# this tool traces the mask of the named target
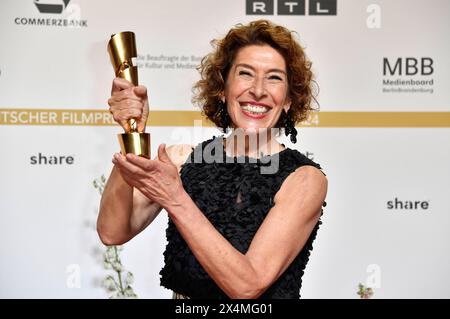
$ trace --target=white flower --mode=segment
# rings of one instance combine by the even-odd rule
[[[118,262],[113,262],[112,265],[113,269],[118,272],[121,272],[122,270],[122,265]]]
[[[114,249],[115,248],[111,246],[109,247],[108,247],[105,253],[105,258],[109,259],[110,260],[114,260],[116,258],[116,254]]]
[[[103,282],[103,284],[107,290],[111,291],[115,291],[116,289],[116,285],[115,281],[113,277],[109,275],[110,276],[107,276]]]
[[[125,281],[126,285],[130,285],[133,284],[134,281],[134,277],[132,273],[131,272],[127,272],[126,280]]]

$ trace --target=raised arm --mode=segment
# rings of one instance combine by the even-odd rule
[[[102,195],[97,223],[97,231],[102,242],[106,245],[116,245],[125,243],[142,231],[152,222],[161,210],[161,206],[145,196],[138,190],[129,185],[135,177],[131,174],[122,171],[115,165],[111,173]],[[113,82],[111,97],[108,101],[110,109],[115,121],[122,126],[125,131],[131,130],[127,121],[131,118],[137,119],[137,126],[139,133],[144,131],[149,112],[147,89],[143,86],[134,87],[130,82],[120,78],[115,78]],[[191,150],[189,145],[173,145],[167,149],[169,157],[176,165],[178,172]],[[113,163],[117,165],[117,153],[113,159]]]

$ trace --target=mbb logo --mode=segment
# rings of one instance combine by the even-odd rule
[[[310,1],[302,0],[277,0],[277,15],[305,15],[307,3],[309,8],[308,13],[310,15],[337,15],[337,0],[308,0]],[[274,15],[274,0],[246,0],[246,15]]]
[[[433,65],[433,59],[429,57],[425,57],[417,58],[413,57],[399,58],[395,61],[389,61],[389,59],[384,56],[383,61],[383,75],[386,76],[388,72],[390,76],[397,75],[407,75],[407,76],[420,74],[418,75],[427,76],[433,74],[434,70]]]

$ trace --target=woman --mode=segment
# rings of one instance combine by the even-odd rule
[[[297,151],[286,148],[274,138],[271,129],[284,128],[294,143],[296,132],[294,124],[306,118],[312,102],[312,75],[309,62],[289,30],[260,19],[247,25],[237,25],[221,40],[213,42],[215,50],[203,59],[200,69],[202,78],[195,86],[197,93],[194,100],[200,104],[206,117],[223,129],[231,128],[231,135],[204,141],[194,149],[190,145],[159,146],[157,159],[151,160],[132,155],[115,154],[113,159],[114,167],[103,194],[98,221],[98,234],[105,245],[123,244],[135,236],[149,225],[164,207],[169,216],[164,267],[161,271],[161,285],[173,290],[177,298],[299,298],[301,279],[319,225],[327,189],[327,181],[319,166]],[[148,101],[145,86],[134,87],[127,81],[117,78],[113,82],[112,95],[109,100],[110,110],[118,123],[128,130],[127,121],[131,118],[138,118],[138,130],[144,130],[148,114]],[[261,169],[277,161],[276,169],[266,174]],[[206,160],[206,154],[212,155],[216,161]]]

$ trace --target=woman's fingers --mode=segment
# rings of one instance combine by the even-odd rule
[[[140,97],[142,97],[143,105],[142,112],[142,116],[138,119],[137,124],[137,128],[138,132],[144,132],[146,126],[149,113],[149,105],[148,101],[147,88],[143,86],[138,86],[133,89],[134,93],[135,94]]]
[[[149,171],[156,169],[157,165],[158,165],[155,160],[151,160],[134,154],[126,154],[126,160],[131,163],[139,167],[143,170],[148,172]]]
[[[146,98],[147,96],[147,88],[144,86],[140,85],[133,88],[133,93],[137,96],[141,97],[142,98]]]
[[[132,118],[137,119],[141,117],[142,113],[142,109],[141,109],[137,106],[130,105],[129,108],[121,109],[120,109],[112,115],[119,120],[128,120]]]
[[[119,102],[123,100],[127,100],[127,99],[139,101],[144,101],[144,98],[136,94],[134,90],[135,88],[136,87],[132,87],[114,93],[111,95],[111,99],[117,102]]]
[[[115,164],[119,169],[119,170],[123,171],[128,174],[133,175],[137,177],[138,175],[142,175],[143,171],[140,167],[133,164],[128,161],[127,161],[126,157],[121,154],[114,154],[113,163],[115,159]]]
[[[121,78],[117,77],[113,79],[111,94],[113,95],[116,92],[118,92],[128,88],[132,88],[134,85],[130,82],[128,80]]]
[[[182,187],[182,183],[176,167],[171,163],[163,162],[159,160],[151,160],[132,154],[126,154],[126,157],[122,154],[114,154],[113,158],[113,162],[119,171],[125,182],[132,187],[136,188],[146,196],[154,201],[159,203],[163,207],[176,197]]]
[[[145,194],[150,194],[148,191],[148,183],[149,177],[151,180],[152,173],[150,167],[154,165],[154,161],[139,157],[133,154],[128,154],[125,156],[122,154],[118,153],[114,155],[112,161],[117,168],[118,168],[121,175],[125,181],[129,186],[138,188],[142,192]],[[134,164],[139,162],[139,165]],[[145,167],[146,169],[142,168]]]
[[[110,112],[113,116],[114,120],[118,123],[128,132],[129,128],[128,121],[131,119],[141,119],[143,112],[142,103],[137,101],[128,101],[124,104],[111,104],[110,108]]]
[[[111,113],[117,112],[128,109],[134,109],[139,110],[142,114],[143,110],[143,105],[142,101],[129,99],[127,100],[120,101],[116,101],[112,99],[108,99],[108,103],[110,107],[109,109]]]
[[[140,132],[144,132],[149,112],[147,90],[145,86],[133,86],[131,83],[124,79],[116,78],[113,81],[112,95],[108,101],[110,113],[113,115],[114,120],[124,128],[126,132],[130,131],[129,119],[136,119],[137,129]]]
[[[121,175],[125,181],[129,186],[138,188],[139,186],[139,180],[138,180],[132,175],[126,172],[127,171],[120,170]]]

